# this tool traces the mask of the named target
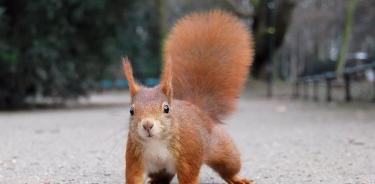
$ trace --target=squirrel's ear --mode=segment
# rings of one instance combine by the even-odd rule
[[[129,87],[131,96],[132,97],[138,92],[139,88],[139,87],[136,83],[134,79],[133,74],[132,67],[128,58],[126,57],[122,59],[123,67],[124,74],[128,82]]]
[[[172,71],[171,60],[169,57],[165,63],[164,62],[165,67],[164,65],[163,77],[161,83],[161,89],[163,93],[167,96],[169,103],[171,103],[173,96],[172,76]]]

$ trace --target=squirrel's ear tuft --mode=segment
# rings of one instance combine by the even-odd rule
[[[133,74],[132,67],[128,58],[126,57],[122,59],[123,67],[124,74],[128,82],[129,87],[131,96],[132,97],[138,92],[139,88],[139,87],[136,83],[134,79]]]
[[[166,62],[163,64],[165,64],[163,74],[163,78],[161,82],[161,89],[163,93],[167,96],[169,103],[171,103],[173,96],[172,76],[172,65],[171,60],[169,57]]]

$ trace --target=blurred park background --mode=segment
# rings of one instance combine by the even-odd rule
[[[259,183],[279,184],[302,183],[352,184],[363,183],[375,183],[375,72],[375,0],[85,0],[0,0],[0,184],[35,183],[124,183],[124,145],[126,141],[129,97],[127,83],[122,74],[121,58],[126,55],[131,59],[136,79],[146,86],[158,85],[161,66],[163,41],[173,24],[181,17],[192,12],[219,9],[225,10],[239,17],[248,27],[254,37],[256,53],[247,88],[239,100],[238,111],[225,121],[224,125],[233,137],[241,152],[243,163],[242,175]],[[202,168],[201,183],[224,183],[219,177],[207,168]]]
[[[328,86],[330,91],[340,90],[344,95],[347,82],[353,91],[350,95],[358,99],[372,100],[374,94],[375,28],[375,1],[369,0],[208,0],[161,0],[149,1],[115,0],[111,1],[97,0],[84,1],[74,0],[43,0],[35,1],[13,0],[0,0],[0,109],[11,109],[29,107],[42,102],[62,103],[69,98],[73,100],[95,91],[126,89],[127,84],[122,75],[120,60],[122,56],[128,56],[133,61],[136,78],[146,85],[151,86],[157,84],[161,68],[161,52],[164,38],[177,19],[191,12],[215,9],[223,9],[236,15],[246,23],[254,36],[256,52],[254,64],[251,69],[251,77],[261,83],[267,83],[269,87],[265,95],[277,95],[279,83],[287,84],[285,94],[297,96],[320,92],[322,97],[328,98],[324,88]]]

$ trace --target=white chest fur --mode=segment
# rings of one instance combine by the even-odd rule
[[[154,173],[159,171],[165,168],[167,172],[173,174],[176,172],[175,169],[175,159],[173,155],[168,149],[168,141],[152,140],[151,140],[144,144],[144,160],[145,168],[147,173]]]

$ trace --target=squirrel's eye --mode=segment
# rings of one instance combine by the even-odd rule
[[[132,105],[132,108],[131,106],[129,111],[131,116],[135,115],[134,114],[134,107]]]
[[[163,107],[164,114],[165,113],[169,113],[169,107],[166,103]]]

